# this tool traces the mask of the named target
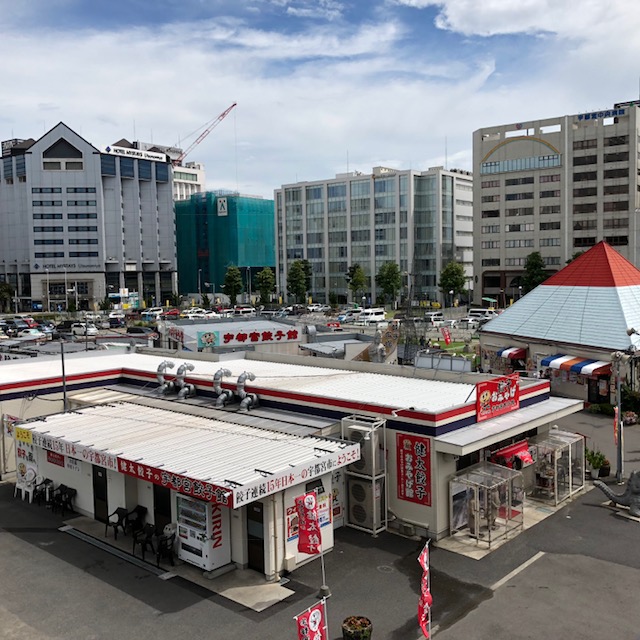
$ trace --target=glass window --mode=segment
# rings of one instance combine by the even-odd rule
[[[155,166],[156,180],[160,182],[168,182],[169,178],[169,164],[156,162],[154,164]]]
[[[526,177],[514,178],[505,180],[505,186],[512,186],[528,184],[534,184],[534,176],[528,176]]]
[[[62,168],[61,162],[57,161],[56,162],[50,161],[43,161],[43,170],[47,171],[56,170],[61,170]]]
[[[61,226],[34,226],[33,230],[37,233],[46,232],[63,232],[64,228]]]
[[[121,177],[126,177],[133,178],[135,174],[134,173],[134,158],[129,158],[119,157],[120,165],[120,173]]]
[[[65,164],[65,169],[71,171],[71,170],[76,171],[82,171],[83,169],[83,162],[79,161],[66,161]]]
[[[138,175],[139,179],[144,180],[152,180],[152,175],[151,162],[148,160],[138,160]]]
[[[328,184],[328,198],[346,198],[346,184],[342,183],[335,184]]]
[[[109,175],[116,176],[116,157],[112,155],[101,154],[101,175]]]

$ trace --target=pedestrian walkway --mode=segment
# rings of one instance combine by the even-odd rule
[[[232,563],[218,572],[206,572],[195,566],[184,562],[176,558],[174,566],[163,560],[158,567],[153,563],[156,559],[153,554],[148,554],[149,562],[132,553],[133,542],[131,537],[120,534],[116,540],[110,532],[105,537],[105,524],[84,516],[77,516],[66,520],[60,530],[83,540],[138,566],[144,567],[164,580],[170,580],[176,577],[183,578],[225,598],[258,612],[262,611],[294,594],[294,591],[283,586],[288,580],[273,583],[265,582],[265,576],[249,569],[239,570]]]

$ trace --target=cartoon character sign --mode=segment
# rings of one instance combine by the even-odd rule
[[[476,419],[478,422],[504,414],[519,408],[519,376],[517,373],[511,375],[497,378],[476,384]]]

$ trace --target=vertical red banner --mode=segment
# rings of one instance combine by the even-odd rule
[[[299,521],[298,540],[298,553],[316,554],[320,553],[321,539],[321,534],[318,519],[318,513],[317,498],[315,492],[309,492],[301,496],[296,498],[295,501]]]
[[[440,331],[441,331],[443,337],[446,345],[449,345],[451,342],[451,335],[450,331],[448,327],[441,327]]]
[[[614,409],[614,421],[613,425],[614,431],[614,444],[616,445],[618,444],[619,430],[619,408],[616,406]]]
[[[429,438],[410,434],[398,433],[396,437],[397,461],[397,494],[399,499],[413,502],[427,506],[431,506],[431,473],[430,442]]]
[[[328,640],[327,633],[326,617],[325,600],[323,599],[295,618],[297,626],[297,636],[298,640]]]
[[[418,607],[418,621],[425,638],[430,638],[432,596],[430,588],[429,542],[428,540],[418,558],[419,563],[423,569],[423,573],[421,581],[421,592]]]

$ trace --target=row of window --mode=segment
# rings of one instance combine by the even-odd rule
[[[629,162],[629,151],[622,152],[608,153],[603,154],[603,163],[620,162]],[[594,164],[597,164],[598,160],[597,155],[588,155],[586,156],[577,156],[573,158],[573,166],[582,166]]]
[[[529,232],[534,231],[535,227],[534,223],[521,223],[517,224],[506,224],[504,228],[505,232],[509,233],[512,232]],[[539,230],[543,231],[561,229],[561,221],[553,221],[549,222],[539,222]],[[500,225],[483,225],[481,228],[481,234],[495,234],[500,233],[501,229]]]
[[[505,201],[514,201],[534,199],[535,195],[534,192],[520,192],[516,193],[509,193],[505,194]],[[562,191],[558,190],[543,190],[539,192],[539,198],[547,198],[560,197]],[[486,195],[481,197],[481,203],[496,202],[501,202],[501,194],[494,194],[492,195]]]
[[[526,261],[526,257],[512,257],[505,259],[505,266],[514,267],[512,266],[524,267]],[[500,267],[500,258],[488,258],[482,260],[482,267]],[[546,266],[555,266],[560,265],[560,257],[555,257],[543,257],[543,260]]]
[[[549,168],[561,166],[561,157],[558,153],[552,155],[526,157],[510,160],[498,161],[482,163],[480,169],[480,174],[491,174]]]
[[[534,184],[535,180],[534,176],[527,176],[525,177],[515,178],[509,179],[505,179],[504,184],[506,186],[516,186],[528,184]],[[562,179],[560,174],[551,174],[549,175],[540,175],[538,178],[540,183],[558,182]],[[481,188],[499,188],[501,185],[501,181],[497,179],[482,181],[481,184]]]
[[[601,202],[603,212],[612,212],[629,211],[629,201]],[[573,205],[573,214],[597,213],[598,209],[598,203],[582,203]],[[525,216],[534,214],[534,207],[519,207],[517,208],[507,208],[504,213],[506,217]],[[554,214],[561,214],[561,205],[545,205],[539,207],[539,213],[543,215]],[[493,218],[499,218],[501,213],[499,209],[482,210],[481,215],[482,219]]]
[[[43,161],[43,171],[59,171],[63,170],[70,171],[84,171],[84,166],[82,161],[73,161]]]
[[[627,144],[629,143],[629,135],[621,135],[619,136],[614,136],[603,139],[604,146],[617,146]],[[592,139],[582,140],[574,140],[573,145],[574,150],[597,148],[598,144],[598,140],[593,138]]]
[[[42,193],[46,194],[57,193],[62,193],[61,187],[33,187],[31,191],[34,193]],[[67,193],[96,193],[96,187],[67,187],[66,190]]]
[[[35,258],[65,258],[65,253],[63,252],[35,252]],[[70,257],[99,257],[99,252],[70,251],[68,255]]]
[[[63,213],[33,213],[33,220],[56,220],[63,219]],[[97,213],[67,213],[67,219],[97,219]]]
[[[71,238],[67,239],[68,245],[98,245],[98,239],[94,238]],[[49,245],[64,245],[64,239],[34,239],[34,245],[38,246]]]
[[[62,206],[63,203],[62,200],[35,200],[31,202],[33,206],[41,207],[52,206]],[[97,206],[97,200],[69,200],[66,202],[67,206]]]
[[[37,233],[44,232],[64,232],[64,226],[34,226],[33,230]],[[97,232],[97,226],[69,226],[68,229],[69,232]]]

